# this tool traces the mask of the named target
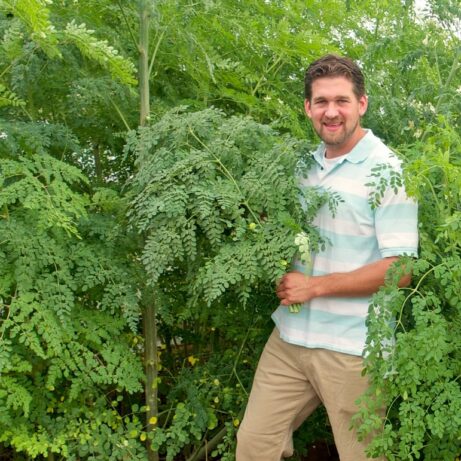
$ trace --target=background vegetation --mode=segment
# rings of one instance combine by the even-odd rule
[[[356,421],[362,435],[380,426],[382,430],[370,448],[392,460],[453,460],[461,454],[461,248],[461,140],[460,5],[456,0],[430,0],[417,11],[414,1],[278,0],[156,0],[0,0],[0,458],[11,460],[166,460],[233,459],[235,437],[260,351],[272,327],[269,315],[276,306],[272,283],[282,273],[295,250],[292,237],[301,227],[317,239],[309,224],[319,204],[332,199],[307,191],[312,208],[300,210],[293,175],[295,165],[308,166],[308,151],[317,141],[303,113],[303,73],[309,62],[328,51],[349,55],[363,64],[371,103],[365,122],[405,159],[407,189],[420,200],[421,257],[414,265],[414,285],[398,291],[392,281],[376,296],[376,304],[385,306],[378,317],[371,308],[367,371],[373,384]],[[322,409],[298,433],[296,459],[301,459],[311,441],[332,438]],[[374,416],[371,396],[389,407],[384,425]],[[395,333],[397,346],[388,350],[380,344]]]

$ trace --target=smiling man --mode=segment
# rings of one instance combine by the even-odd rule
[[[341,461],[360,461],[368,459],[365,452],[366,444],[358,441],[351,427],[351,418],[358,409],[354,401],[368,388],[367,378],[362,376],[364,347],[367,333],[366,320],[371,296],[383,285],[387,269],[403,254],[416,256],[418,243],[417,226],[417,204],[407,197],[403,186],[396,191],[389,186],[384,192],[378,204],[373,204],[372,173],[377,166],[385,173],[400,171],[400,163],[390,150],[369,130],[362,128],[361,119],[368,107],[363,74],[358,66],[348,58],[328,55],[309,65],[305,77],[305,110],[322,142],[314,154],[314,163],[307,177],[300,179],[300,187],[315,187],[333,192],[341,198],[334,215],[326,204],[319,211],[314,224],[327,244],[317,253],[312,255],[313,267],[312,275],[306,276],[302,267],[284,275],[276,290],[281,304],[272,316],[276,326],[266,345],[259,362],[245,415],[238,433],[237,461],[278,461],[293,454],[292,433],[320,404],[325,405]],[[286,306],[302,304],[300,313],[292,313]],[[402,287],[410,282],[410,275],[399,280]]]
[[[349,152],[366,133],[360,125],[360,117],[366,113],[368,102],[365,94],[358,95],[354,93],[353,82],[342,77],[330,77],[313,81],[309,91],[310,95],[305,101],[305,109],[307,114],[311,119],[315,130],[326,146],[326,158],[335,158]]]

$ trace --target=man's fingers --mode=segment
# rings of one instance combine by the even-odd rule
[[[281,285],[282,287],[285,281],[285,275],[283,276],[277,280],[276,285],[277,288],[281,287]]]

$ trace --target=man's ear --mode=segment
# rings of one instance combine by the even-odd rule
[[[304,106],[306,114],[310,119],[311,117],[311,110],[310,101],[307,99],[305,99],[304,102]]]
[[[359,115],[362,116],[366,113],[368,105],[368,98],[366,95],[362,95],[359,99]]]

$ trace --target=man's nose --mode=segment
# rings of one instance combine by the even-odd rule
[[[338,110],[337,105],[333,102],[328,104],[325,114],[325,116],[329,118],[333,118],[337,116],[338,114]]]

